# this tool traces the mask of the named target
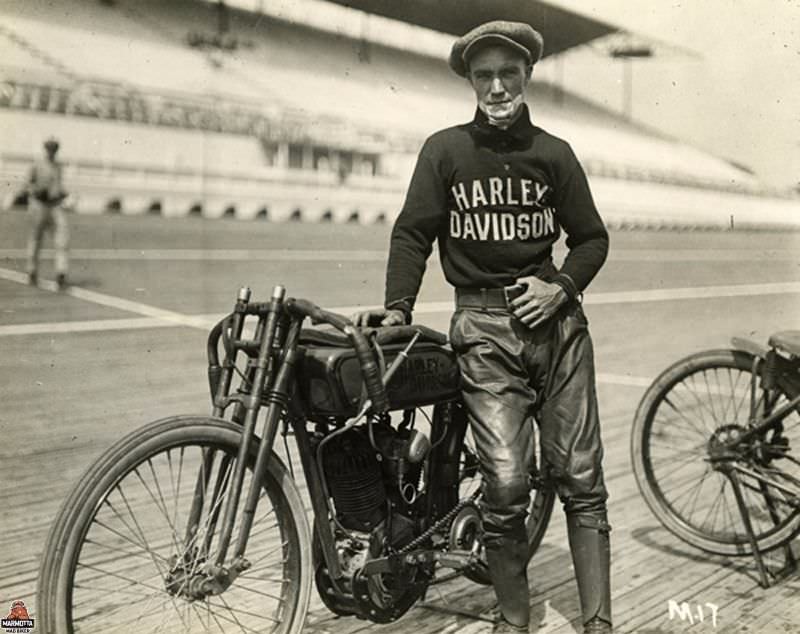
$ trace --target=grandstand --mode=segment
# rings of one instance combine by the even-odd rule
[[[399,209],[415,154],[427,133],[472,117],[470,88],[450,72],[441,56],[403,50],[380,43],[380,37],[360,38],[291,21],[276,13],[227,9],[223,17],[217,5],[197,0],[113,0],[63,0],[56,4],[39,0],[8,0],[0,5],[0,178],[8,204],[23,190],[24,174],[46,135],[60,137],[67,181],[79,212],[94,213],[111,209],[133,214],[155,211],[174,217],[196,212],[206,216],[370,222],[391,219]],[[539,81],[532,88],[534,117],[539,125],[569,140],[587,168],[599,206],[611,225],[656,227],[731,226],[800,225],[797,199],[767,195],[755,176],[725,161],[635,125],[610,112]]]

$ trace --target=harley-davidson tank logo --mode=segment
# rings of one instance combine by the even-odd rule
[[[388,386],[391,392],[401,392],[405,395],[414,394],[427,394],[443,390],[447,391],[455,389],[458,384],[458,372],[456,364],[447,358],[439,355],[426,355],[424,356],[411,356],[401,365]]]

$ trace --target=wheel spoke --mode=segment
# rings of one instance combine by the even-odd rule
[[[252,632],[257,633],[257,630],[250,629],[245,627],[239,620],[236,613],[227,603],[224,598],[220,594],[219,599],[223,605],[217,605],[213,604],[210,600],[207,601],[211,607],[224,608],[226,609],[232,620],[231,622],[237,625],[241,631],[247,634],[247,632]]]
[[[177,482],[174,486],[173,491],[174,504],[173,521],[173,526],[178,526],[178,511],[179,507],[178,498],[181,487],[181,482],[185,452],[185,447],[180,447],[179,460],[177,475]],[[173,473],[172,456],[172,452],[168,450],[167,456],[169,467],[171,485],[175,479]]]
[[[702,459],[698,460],[697,454],[691,454],[676,462],[674,459],[669,457],[669,456],[659,459],[657,464],[653,463],[653,472],[654,474],[660,464],[664,464],[664,468],[668,470],[666,477],[674,476],[682,468],[692,463],[702,462]]]
[[[217,606],[209,600],[209,604],[213,607],[223,607],[232,615],[236,614],[241,615],[251,616],[261,620],[269,621],[275,623],[279,623],[279,620],[265,615],[237,608],[235,609],[231,607],[225,599],[223,595],[218,595],[213,598],[219,599],[222,602],[223,606]]]
[[[253,566],[262,561],[276,552],[285,548],[286,546],[286,542],[282,542],[273,548],[268,551],[257,559],[251,562]]]
[[[72,588],[76,589],[89,591],[95,594],[121,594],[137,596],[138,597],[142,596],[142,592],[137,592],[133,590],[129,590],[118,588],[111,589],[107,587],[88,585],[85,583],[74,583]],[[153,590],[148,596],[152,596],[158,594],[163,594],[163,589]],[[89,598],[88,601],[93,601],[93,598]],[[78,607],[78,603],[73,607]]]
[[[135,472],[148,492],[151,496],[159,509],[170,528],[174,545],[176,550],[180,550],[180,538],[177,533],[175,525],[171,520],[169,512],[159,483],[159,479],[152,464],[152,460],[148,460],[147,462],[152,475],[156,490],[158,494],[158,501],[157,503],[150,489],[146,484],[136,468]]]
[[[127,582],[131,585],[139,586],[155,592],[162,592],[164,588],[141,582],[140,580],[130,578],[115,572],[101,568],[95,565],[84,563],[79,563],[77,567],[86,568],[110,577],[122,580]]]
[[[138,530],[143,542],[145,550],[150,554],[152,561],[163,577],[163,571],[159,563],[158,559],[149,545],[143,530],[131,508],[128,500],[121,488],[118,487],[118,490],[123,499],[128,512],[133,520],[135,525]]]
[[[96,541],[87,537],[85,543],[105,550],[122,554],[128,557],[136,557],[150,559],[153,555],[166,563],[168,560],[158,553],[154,551],[148,551],[143,548],[143,552],[133,552],[123,548],[110,545],[102,542]],[[108,530],[135,545],[140,546],[140,545],[127,538],[118,532],[96,521],[96,524]]]
[[[705,437],[708,434],[702,429],[698,428],[694,421],[688,418],[669,398],[665,397],[664,402],[673,409],[673,410],[680,418],[686,422],[689,427],[695,431],[701,436]]]
[[[102,521],[95,519],[93,524],[119,537],[125,541],[139,548],[147,554],[147,549],[145,545],[135,539],[124,534]]]
[[[701,414],[705,412],[709,414],[713,422],[717,422],[714,412],[706,400],[701,399],[699,393],[698,383],[696,375],[691,375],[691,386],[687,385],[689,395],[693,398],[694,402],[698,405],[698,410]],[[713,425],[708,424],[704,415],[700,415],[704,425],[707,430],[713,429]]]
[[[720,418],[717,414],[715,410],[714,403],[714,392],[709,384],[709,372],[703,372],[702,375],[708,398],[709,407],[711,412],[712,418],[717,424],[721,420],[725,421],[724,417]],[[717,373],[715,368],[714,375],[716,378]]]
[[[246,586],[237,586],[237,590],[241,590],[252,593],[256,594],[276,600],[280,603],[285,603],[285,599],[281,597],[265,592],[253,589]]]
[[[671,500],[677,501],[685,495],[688,495],[698,486],[697,481],[697,476],[694,474],[690,474],[677,481],[670,490],[671,495],[668,497],[665,491],[665,498],[670,507],[674,509],[674,504]]]
[[[210,632],[211,625],[212,616],[215,624],[221,633],[224,634],[225,630],[222,626],[216,613],[211,611],[211,607],[207,600],[205,601],[206,611],[206,630]],[[192,603],[192,608],[198,616],[198,620],[202,623],[202,614],[199,607],[196,604]]]
[[[148,604],[136,614],[124,620],[117,618],[110,618],[122,609],[131,608],[130,603],[103,610],[102,617],[98,620],[102,625],[102,632],[117,632],[124,634],[133,631],[141,631],[141,622],[153,612],[160,615],[156,629],[150,630],[155,634],[162,632],[169,622],[165,615],[165,608],[168,602],[168,597],[164,595],[162,600],[157,606],[153,602],[153,596],[148,600]],[[89,617],[101,616],[95,613],[75,620],[76,632],[90,634],[95,631],[97,620],[89,620]]]
[[[737,536],[743,535],[742,531],[736,529],[736,527],[738,524],[727,498],[726,496],[723,501],[724,503],[724,508],[727,513],[729,521],[729,525],[731,528],[731,534]],[[737,517],[741,517],[737,504],[736,509],[737,513]]]
[[[691,506],[689,510],[690,515],[693,513],[697,502],[700,498],[699,499],[699,494],[702,489],[708,475],[712,472],[711,468],[707,466],[698,484],[695,488],[695,493],[693,497],[684,504],[680,509],[676,509],[680,514],[685,516],[683,510],[687,504],[691,501]]]
[[[703,527],[707,525],[709,518],[713,517],[716,509],[720,502],[720,500],[724,498],[724,492],[728,482],[727,478],[723,478],[718,495],[715,497],[713,502],[709,508],[705,518],[701,521],[700,526]]]

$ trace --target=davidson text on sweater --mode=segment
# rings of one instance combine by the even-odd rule
[[[554,211],[551,207],[539,211],[515,213],[505,212],[470,212],[460,213],[456,211],[450,211],[450,237],[458,239],[488,241],[537,239],[544,236],[556,234]]]
[[[547,185],[528,179],[492,177],[484,179],[475,179],[470,183],[460,182],[450,188],[458,210],[450,210],[450,237],[459,239],[487,241],[539,239],[556,233],[555,210],[551,207],[544,207],[545,199],[550,189]],[[521,210],[515,213],[487,210],[488,206],[501,206],[534,207],[535,211]]]

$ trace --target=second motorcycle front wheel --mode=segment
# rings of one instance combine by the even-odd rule
[[[230,494],[233,466],[241,439],[240,428],[223,420],[198,417],[178,417],[155,422],[116,443],[86,473],[61,510],[48,539],[41,566],[38,605],[43,631],[59,634],[110,632],[263,632],[293,634],[300,632],[307,612],[311,586],[310,537],[301,499],[282,462],[274,454],[268,465],[245,556],[249,565],[224,588],[210,593],[203,584],[216,556],[224,506]],[[251,481],[257,442],[247,462],[244,492]],[[198,499],[197,514],[189,513]],[[237,519],[232,537],[239,534]]]

